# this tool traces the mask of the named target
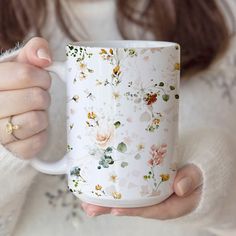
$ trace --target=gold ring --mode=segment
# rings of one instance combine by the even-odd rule
[[[18,125],[14,125],[12,122],[12,120],[13,116],[11,116],[7,124],[6,125],[6,130],[7,134],[12,135],[15,139],[19,140],[21,140],[14,135],[14,130],[17,130],[21,127]]]

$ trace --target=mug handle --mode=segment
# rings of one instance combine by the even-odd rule
[[[65,154],[63,158],[61,160],[53,162],[49,162],[43,161],[36,157],[30,161],[31,166],[40,172],[47,174],[54,175],[62,174],[66,174],[67,172],[67,154]],[[65,62],[54,62],[52,65],[44,69],[47,71],[56,74],[58,78],[60,78],[65,84],[66,82],[66,78],[65,74],[66,70]]]

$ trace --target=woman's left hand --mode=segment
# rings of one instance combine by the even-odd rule
[[[201,195],[201,189],[203,180],[201,170],[196,166],[192,164],[182,167],[184,168],[179,169],[175,179],[173,187],[175,193],[163,202],[159,204],[151,206],[146,207],[134,208],[111,208],[98,206],[86,203],[82,203],[82,209],[86,212],[88,216],[96,216],[104,214],[110,214],[120,216],[138,216],[142,217],[162,220],[178,218],[191,212],[196,208],[199,202]]]

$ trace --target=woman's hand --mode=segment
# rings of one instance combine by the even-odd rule
[[[90,204],[86,203],[82,203],[82,207],[86,213],[90,216],[94,216],[111,213],[111,214],[119,216],[138,216],[148,218],[163,220],[177,218],[187,214],[193,211],[197,206],[199,202],[201,194],[202,178],[202,174],[199,168],[192,164],[184,167],[179,170],[175,179],[173,189],[174,187],[174,194],[162,203],[153,206],[136,208],[108,208],[97,206]]]
[[[46,129],[48,125],[48,116],[47,109],[50,104],[50,96],[48,90],[51,84],[51,79],[48,73],[41,68],[51,65],[51,58],[47,41],[41,38],[33,38],[21,49],[16,59],[10,62],[6,62],[0,63],[0,142],[10,151],[22,159],[29,159],[33,157],[42,150],[47,140],[47,134]],[[19,125],[19,129],[13,131],[15,135],[7,134],[6,129],[6,125],[10,119],[12,116],[12,124]]]

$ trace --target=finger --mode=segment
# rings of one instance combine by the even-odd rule
[[[51,79],[49,73],[42,69],[26,64],[22,64],[15,62],[7,62],[5,63],[0,63],[0,91],[3,90],[10,90],[27,88],[34,87],[40,87],[46,90],[50,88],[51,84]]]
[[[90,216],[96,216],[104,214],[107,214],[111,212],[111,208],[99,206],[83,202],[81,205],[83,209],[89,217]]]
[[[200,198],[200,194],[201,194],[200,188],[198,188],[190,195],[186,197],[180,197],[175,194],[174,194],[169,198],[163,202],[159,204],[152,206],[136,208],[114,208],[110,211],[112,215],[123,216],[138,216],[146,218],[156,219],[160,220],[173,219],[187,214],[194,210],[198,204]]]
[[[34,87],[34,88],[25,89],[9,91],[2,91],[0,94],[0,119],[19,114],[34,110],[45,110],[49,107],[50,103],[50,96],[48,92],[38,87]]]
[[[16,59],[17,62],[25,63],[40,67],[42,68],[50,65],[52,60],[51,59],[51,52],[50,52],[48,43],[45,39],[37,37],[35,37],[28,41],[28,42],[20,51],[20,52]]]
[[[16,141],[15,137],[14,136],[16,137],[21,140],[26,139],[44,130],[48,127],[48,117],[47,112],[43,111],[32,111],[18,115],[12,117],[12,124],[20,126],[18,130],[14,130],[14,135],[15,136],[11,135],[7,134],[6,130],[6,126],[9,121],[9,117],[4,119],[0,119],[0,142],[4,145],[8,143]]]
[[[21,159],[26,160],[30,159],[34,157],[40,152],[47,142],[47,131],[43,131],[27,139],[16,141],[6,145],[5,146],[8,150]]]
[[[174,183],[174,190],[177,196],[186,196],[190,194],[196,189],[200,186],[202,185],[203,180],[201,171],[197,166],[193,164],[189,164],[178,170]]]

